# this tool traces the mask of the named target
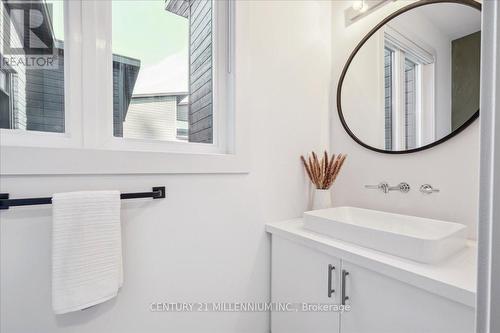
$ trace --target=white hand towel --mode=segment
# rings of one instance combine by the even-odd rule
[[[84,191],[80,192],[61,193],[55,194],[52,199],[53,210],[52,267],[52,297],[53,309],[56,315],[87,308],[115,297],[123,283],[120,208],[120,193],[116,191]]]

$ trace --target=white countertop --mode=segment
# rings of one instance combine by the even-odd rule
[[[343,241],[338,240],[304,229],[302,218],[267,224],[266,231],[272,234],[295,242],[364,267],[425,290],[471,307],[475,307],[477,262],[476,258],[477,244],[473,241],[467,241],[467,248],[437,264],[425,264],[391,255]]]

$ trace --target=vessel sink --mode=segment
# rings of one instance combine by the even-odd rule
[[[333,208],[304,212],[304,228],[317,233],[401,257],[425,263],[436,263],[463,249],[466,245],[466,226],[456,223],[379,211],[352,207],[338,207]]]

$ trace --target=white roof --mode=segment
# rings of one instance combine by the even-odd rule
[[[189,58],[187,49],[172,55],[153,65],[141,65],[138,77],[135,85],[133,95],[139,95],[146,94],[150,95],[169,94],[175,92],[184,92],[188,91],[188,79],[189,75],[188,64]]]

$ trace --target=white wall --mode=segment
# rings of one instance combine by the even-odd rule
[[[402,155],[391,155],[375,153],[356,144],[346,133],[339,122],[336,107],[332,106],[331,113],[331,146],[333,151],[350,154],[334,189],[334,197],[335,205],[350,205],[459,222],[469,226],[469,238],[475,238],[476,233],[478,198],[479,149],[479,123],[476,122],[459,135],[445,143],[434,148],[418,153]],[[332,6],[332,94],[335,95],[335,90],[342,68],[350,53],[366,33],[381,19],[397,9],[410,3],[409,1],[392,2],[346,28],[344,24],[344,10],[352,5],[352,1],[333,1]],[[385,195],[378,191],[365,189],[364,184],[375,184],[384,180],[394,185],[402,181],[408,182],[412,187],[412,191],[406,195],[395,191]],[[440,189],[440,193],[424,196],[418,190],[423,183],[428,183]]]
[[[24,332],[120,333],[135,332],[269,332],[269,317],[267,313],[150,313],[148,307],[150,302],[219,301],[236,302],[269,300],[270,270],[270,246],[263,227],[266,222],[300,216],[306,206],[306,181],[298,156],[310,150],[324,148],[328,142],[331,27],[331,10],[329,1],[240,1],[236,3],[237,45],[237,108],[252,115],[251,127],[252,156],[249,175],[150,175],[7,177],[1,179],[0,190],[14,197],[45,196],[55,192],[91,189],[117,189],[123,191],[142,191],[156,185],[166,185],[168,194],[165,200],[123,201],[124,287],[116,299],[82,312],[56,317],[52,314],[50,294],[50,257],[51,213],[50,206],[14,208],[1,213],[0,331],[8,333]]]
[[[384,34],[382,30],[370,37],[359,51],[350,66],[344,81],[342,92],[342,104],[345,111],[344,116],[346,121],[355,135],[361,140],[375,147],[382,149],[385,147],[385,123],[384,54]]]

